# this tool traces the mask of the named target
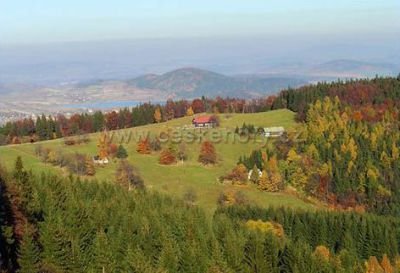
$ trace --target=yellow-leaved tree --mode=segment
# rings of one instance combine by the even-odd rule
[[[317,246],[314,252],[314,256],[315,255],[320,258],[321,258],[325,261],[329,261],[331,255],[329,249],[326,247],[322,245],[318,245],[320,246]]]
[[[385,253],[384,255],[381,262],[381,266],[385,273],[393,273],[394,271],[394,269],[387,255]]]
[[[193,111],[192,107],[189,107],[186,112],[186,116],[193,116],[194,115],[194,111]]]
[[[274,222],[268,221],[256,220],[258,221],[252,220],[248,220],[246,223],[246,227],[251,230],[256,231],[260,231],[266,233],[270,232],[279,237],[284,237],[284,231],[282,225],[279,224]]]
[[[263,170],[261,175],[258,181],[258,188],[263,191],[266,191],[268,188],[268,181],[269,181],[267,172],[264,170]]]
[[[366,273],[384,273],[384,271],[380,265],[376,257],[375,256],[371,256],[367,262],[365,262]]]
[[[154,114],[154,119],[156,123],[160,123],[162,119],[161,109],[160,108],[156,108]]]
[[[278,163],[276,156],[272,156],[269,160],[268,162],[268,166],[267,170],[269,174],[269,181],[267,189],[267,191],[272,192],[277,192],[281,190],[283,181],[279,170]]]

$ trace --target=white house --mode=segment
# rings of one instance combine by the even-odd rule
[[[110,163],[109,162],[108,158],[100,159],[100,157],[98,156],[94,156],[93,158],[93,162],[96,164],[103,165]]]
[[[282,136],[285,131],[284,127],[266,127],[268,128],[264,128],[264,133],[265,137],[277,137]]]

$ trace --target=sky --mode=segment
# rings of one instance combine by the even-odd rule
[[[145,0],[0,0],[0,45],[23,45],[59,42],[127,39],[217,37],[234,37],[257,36],[272,37],[285,36],[342,37],[352,37],[356,35],[373,39],[377,34],[390,36],[400,34],[400,0],[394,0]]]

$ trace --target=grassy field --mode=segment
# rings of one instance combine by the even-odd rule
[[[219,114],[220,124],[219,129],[196,131],[197,137],[203,139],[219,138],[220,142],[215,144],[219,161],[216,166],[202,166],[197,160],[200,147],[200,141],[195,141],[187,144],[188,160],[173,166],[165,166],[158,164],[159,153],[154,153],[150,155],[141,155],[136,152],[136,141],[140,136],[149,133],[154,135],[163,132],[182,134],[195,131],[183,129],[191,123],[191,117],[180,118],[163,123],[110,132],[113,136],[113,141],[117,142],[124,136],[124,145],[129,155],[128,160],[139,169],[147,188],[180,197],[191,188],[197,193],[199,206],[205,208],[207,212],[212,213],[216,207],[217,198],[224,189],[228,188],[234,191],[242,191],[253,202],[261,206],[291,206],[304,209],[312,209],[313,206],[295,197],[284,194],[274,194],[261,192],[251,185],[245,187],[241,186],[222,185],[217,178],[227,173],[236,165],[239,156],[249,154],[253,150],[265,145],[265,139],[259,138],[247,141],[240,140],[232,134],[235,127],[240,126],[244,123],[265,127],[272,126],[283,126],[288,130],[295,126],[293,113],[287,110],[277,110],[269,112],[252,114]],[[22,156],[26,168],[31,169],[35,172],[46,170],[66,175],[66,171],[42,162],[35,156],[35,143],[0,147],[0,158],[1,164],[11,168],[17,156]],[[44,147],[60,148],[72,153],[77,152],[93,155],[97,154],[97,144],[98,134],[91,134],[89,144],[74,146],[65,146],[62,139],[43,142],[39,143]],[[118,161],[114,160],[108,166],[96,168],[96,177],[98,181],[112,183]],[[126,140],[131,134],[131,142]]]

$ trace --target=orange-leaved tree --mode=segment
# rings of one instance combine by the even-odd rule
[[[100,159],[105,159],[108,157],[109,153],[109,147],[111,142],[106,131],[105,130],[102,134],[101,132],[97,145],[99,149],[99,153],[98,155]]]
[[[167,165],[175,164],[177,160],[176,157],[173,152],[169,149],[165,149],[161,152],[160,156],[159,161],[160,164]]]
[[[238,164],[225,178],[233,182],[244,183],[246,183],[248,179],[248,175],[247,168],[242,164]]]
[[[151,153],[151,149],[149,139],[147,138],[143,138],[142,140],[141,138],[137,146],[136,151],[141,154],[149,154]]]
[[[217,157],[214,145],[213,144],[211,141],[204,141],[202,144],[199,156],[198,161],[205,165],[211,164],[215,164],[217,161]]]

